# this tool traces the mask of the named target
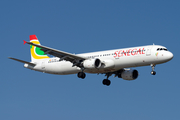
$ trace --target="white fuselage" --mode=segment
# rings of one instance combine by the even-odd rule
[[[90,60],[96,59],[96,58],[100,59],[101,62],[105,64],[105,66],[103,66],[97,69],[98,68],[90,69],[85,69],[84,72],[89,73],[104,73],[113,72],[121,69],[124,68],[136,67],[141,66],[147,66],[151,64],[159,64],[164,63],[172,59],[173,58],[173,54],[166,49],[165,47],[157,45],[151,45],[147,46],[144,46],[128,48],[111,50],[106,51],[94,52],[90,53],[78,54],[78,55],[89,59]],[[81,68],[80,68],[76,66],[74,66],[74,68],[72,63],[68,61],[60,61],[60,58],[56,57],[52,58],[49,58],[37,61],[36,66],[31,66],[27,64],[23,65],[27,68],[34,70],[52,74],[66,75],[69,74],[75,74],[81,71]]]

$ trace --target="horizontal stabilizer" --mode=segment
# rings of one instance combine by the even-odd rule
[[[36,64],[25,61],[18,59],[10,57],[8,57],[8,58],[19,62],[28,64],[33,66],[37,65]]]

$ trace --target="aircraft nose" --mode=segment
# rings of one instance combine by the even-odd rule
[[[170,60],[173,58],[173,55],[170,51],[167,55],[167,59]]]

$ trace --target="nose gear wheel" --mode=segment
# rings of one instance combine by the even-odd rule
[[[155,64],[151,64],[152,69],[151,73],[152,75],[156,75],[156,72],[154,71],[155,67]]]

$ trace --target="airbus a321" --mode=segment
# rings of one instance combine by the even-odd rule
[[[161,64],[169,61],[173,58],[173,54],[169,51],[168,51],[166,47],[158,45],[151,45],[135,47],[119,49],[109,50],[105,51],[95,52],[80,54],[73,54],[59,50],[48,47],[41,45],[39,41],[36,36],[37,35],[30,35],[30,42],[24,41],[24,45],[26,43],[30,45],[31,57],[31,62],[29,62],[14,58],[10,57],[8,58],[24,63],[24,67],[32,70],[39,71],[45,73],[61,75],[76,74],[80,78],[84,79],[86,76],[85,72],[86,73],[101,74],[105,74],[106,78],[101,82],[105,85],[109,86],[112,83],[109,79],[110,76],[114,74],[115,77],[121,78],[125,80],[135,80],[138,76],[139,75],[138,71],[134,69],[129,69],[133,67],[146,66],[151,66],[152,68],[151,74],[154,75],[157,73],[153,70],[157,64]],[[50,58],[47,54],[54,56],[55,57]]]

